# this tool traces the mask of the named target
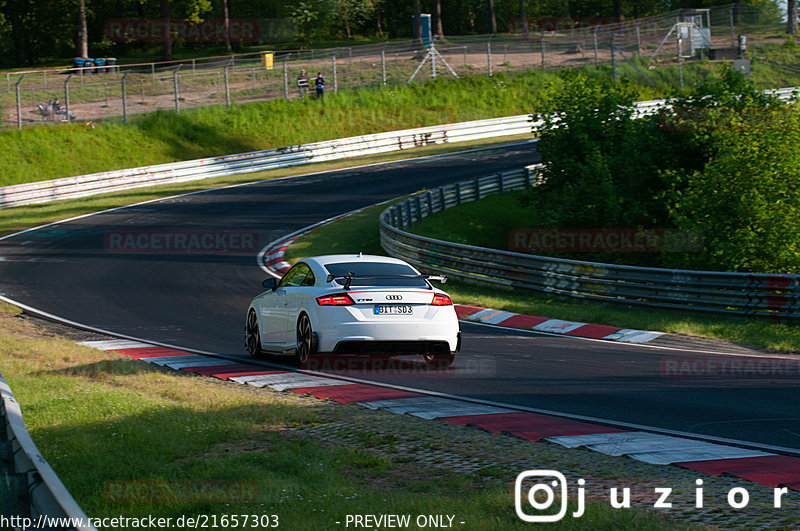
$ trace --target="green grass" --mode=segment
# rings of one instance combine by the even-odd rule
[[[18,310],[0,302],[0,349],[4,354],[0,367],[22,408],[28,429],[41,452],[90,518],[127,517],[179,518],[183,516],[276,515],[281,529],[333,529],[350,514],[449,514],[466,523],[461,529],[528,529],[516,516],[506,482],[483,475],[449,472],[420,465],[371,448],[327,444],[295,430],[324,423],[345,421],[355,415],[390,415],[353,406],[340,406],[287,393],[272,392],[167,370],[117,355],[83,347],[66,340],[45,336],[29,323],[17,318]],[[617,511],[600,502],[589,502],[586,515],[579,521],[564,521],[563,528],[662,529],[668,524],[658,515],[640,510]],[[192,498],[205,487],[211,487],[212,499]],[[352,422],[353,433],[358,433],[357,422]]]
[[[719,339],[777,351],[791,352],[800,351],[800,326],[760,319],[749,319],[688,313],[683,311],[660,310],[616,304],[577,301],[565,298],[507,291],[493,287],[483,287],[456,281],[447,283],[444,287],[457,303],[500,309],[517,313],[628,328],[667,332],[699,337]],[[357,253],[386,254],[380,245],[378,217],[386,206],[366,210],[343,219],[315,229],[297,240],[287,249],[286,257],[290,264],[305,257],[335,253]],[[445,214],[438,214],[414,226],[414,232],[434,238],[476,245],[506,240],[508,232],[498,231],[494,225],[495,215],[487,215],[484,204],[501,202],[497,196],[449,209]],[[494,209],[500,224],[505,215]],[[513,210],[508,208],[508,218],[513,220]]]

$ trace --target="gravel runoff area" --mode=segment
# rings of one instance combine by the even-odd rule
[[[576,500],[578,480],[584,479],[585,500],[609,503],[609,489],[631,488],[631,506],[655,512],[676,525],[728,528],[793,528],[800,525],[800,515],[793,490],[784,496],[782,508],[774,508],[774,489],[732,477],[705,475],[675,466],[650,465],[625,457],[613,457],[581,448],[568,449],[547,441],[532,442],[501,434],[493,434],[474,428],[457,426],[438,420],[429,420],[351,405],[329,403],[328,408],[319,408],[319,400],[310,396],[299,397],[300,405],[307,401],[319,410],[321,422],[313,426],[290,429],[299,437],[309,437],[327,444],[363,449],[399,464],[408,463],[411,473],[424,478],[447,472],[467,475],[472,481],[509,486],[509,501],[513,500],[514,484],[517,475],[526,470],[557,470],[568,479],[570,501]],[[30,321],[45,335],[64,337],[76,341],[109,339],[105,336],[24,314],[22,318]],[[746,508],[736,510],[729,505],[728,493],[736,487],[747,489],[750,501]],[[669,501],[673,507],[657,510],[654,505],[658,499],[657,487],[673,488]],[[696,507],[697,479],[702,479],[703,507]],[[261,388],[252,392],[292,393]],[[240,385],[230,382],[220,381],[219,385]],[[351,410],[343,416],[341,407]],[[332,413],[326,420],[326,410]]]

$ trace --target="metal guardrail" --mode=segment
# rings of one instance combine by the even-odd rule
[[[0,208],[75,198],[135,188],[225,176],[365,155],[402,150],[430,145],[474,140],[527,133],[531,133],[537,124],[532,114],[396,131],[253,152],[106,172],[88,175],[15,185],[0,188]]]
[[[737,273],[653,268],[586,262],[497,250],[448,242],[415,235],[406,230],[418,221],[449,208],[493,194],[533,187],[539,184],[537,166],[530,166],[522,170],[500,173],[416,194],[384,211],[380,219],[381,244],[389,254],[407,261],[423,269],[471,282],[517,288],[590,300],[733,315],[790,318],[800,318],[800,275]]]
[[[96,529],[76,502],[53,470],[40,453],[25,427],[20,408],[6,380],[0,375],[0,392],[5,420],[5,430],[13,455],[13,465],[14,473],[27,475],[27,480],[30,508],[30,514],[25,516],[32,519],[34,524],[45,523],[44,516],[51,522],[43,524],[50,529],[73,529],[89,531],[96,531]],[[55,519],[62,519],[61,525],[52,528]],[[65,518],[70,524],[63,523]],[[44,519],[39,521],[40,516]]]

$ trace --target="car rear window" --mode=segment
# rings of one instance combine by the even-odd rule
[[[403,264],[375,262],[346,262],[329,264],[325,266],[329,273],[337,277],[354,274],[350,285],[363,287],[372,286],[390,286],[409,287],[428,288],[428,285],[424,279],[418,277],[414,278],[405,278],[397,275],[419,275],[410,266]],[[344,285],[347,280],[338,278],[334,281],[340,285]],[[379,278],[357,278],[359,277],[381,277]]]

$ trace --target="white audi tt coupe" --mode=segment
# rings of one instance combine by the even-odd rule
[[[430,366],[440,367],[449,366],[460,348],[461,337],[456,313],[450,296],[431,285],[430,280],[445,282],[447,277],[424,275],[402,260],[387,257],[363,255],[330,255],[303,259],[295,264],[279,281],[273,278],[265,280],[262,285],[268,290],[254,298],[248,309],[246,321],[246,346],[252,356],[258,356],[263,352],[294,355],[301,366],[315,353],[350,354],[421,354]]]

